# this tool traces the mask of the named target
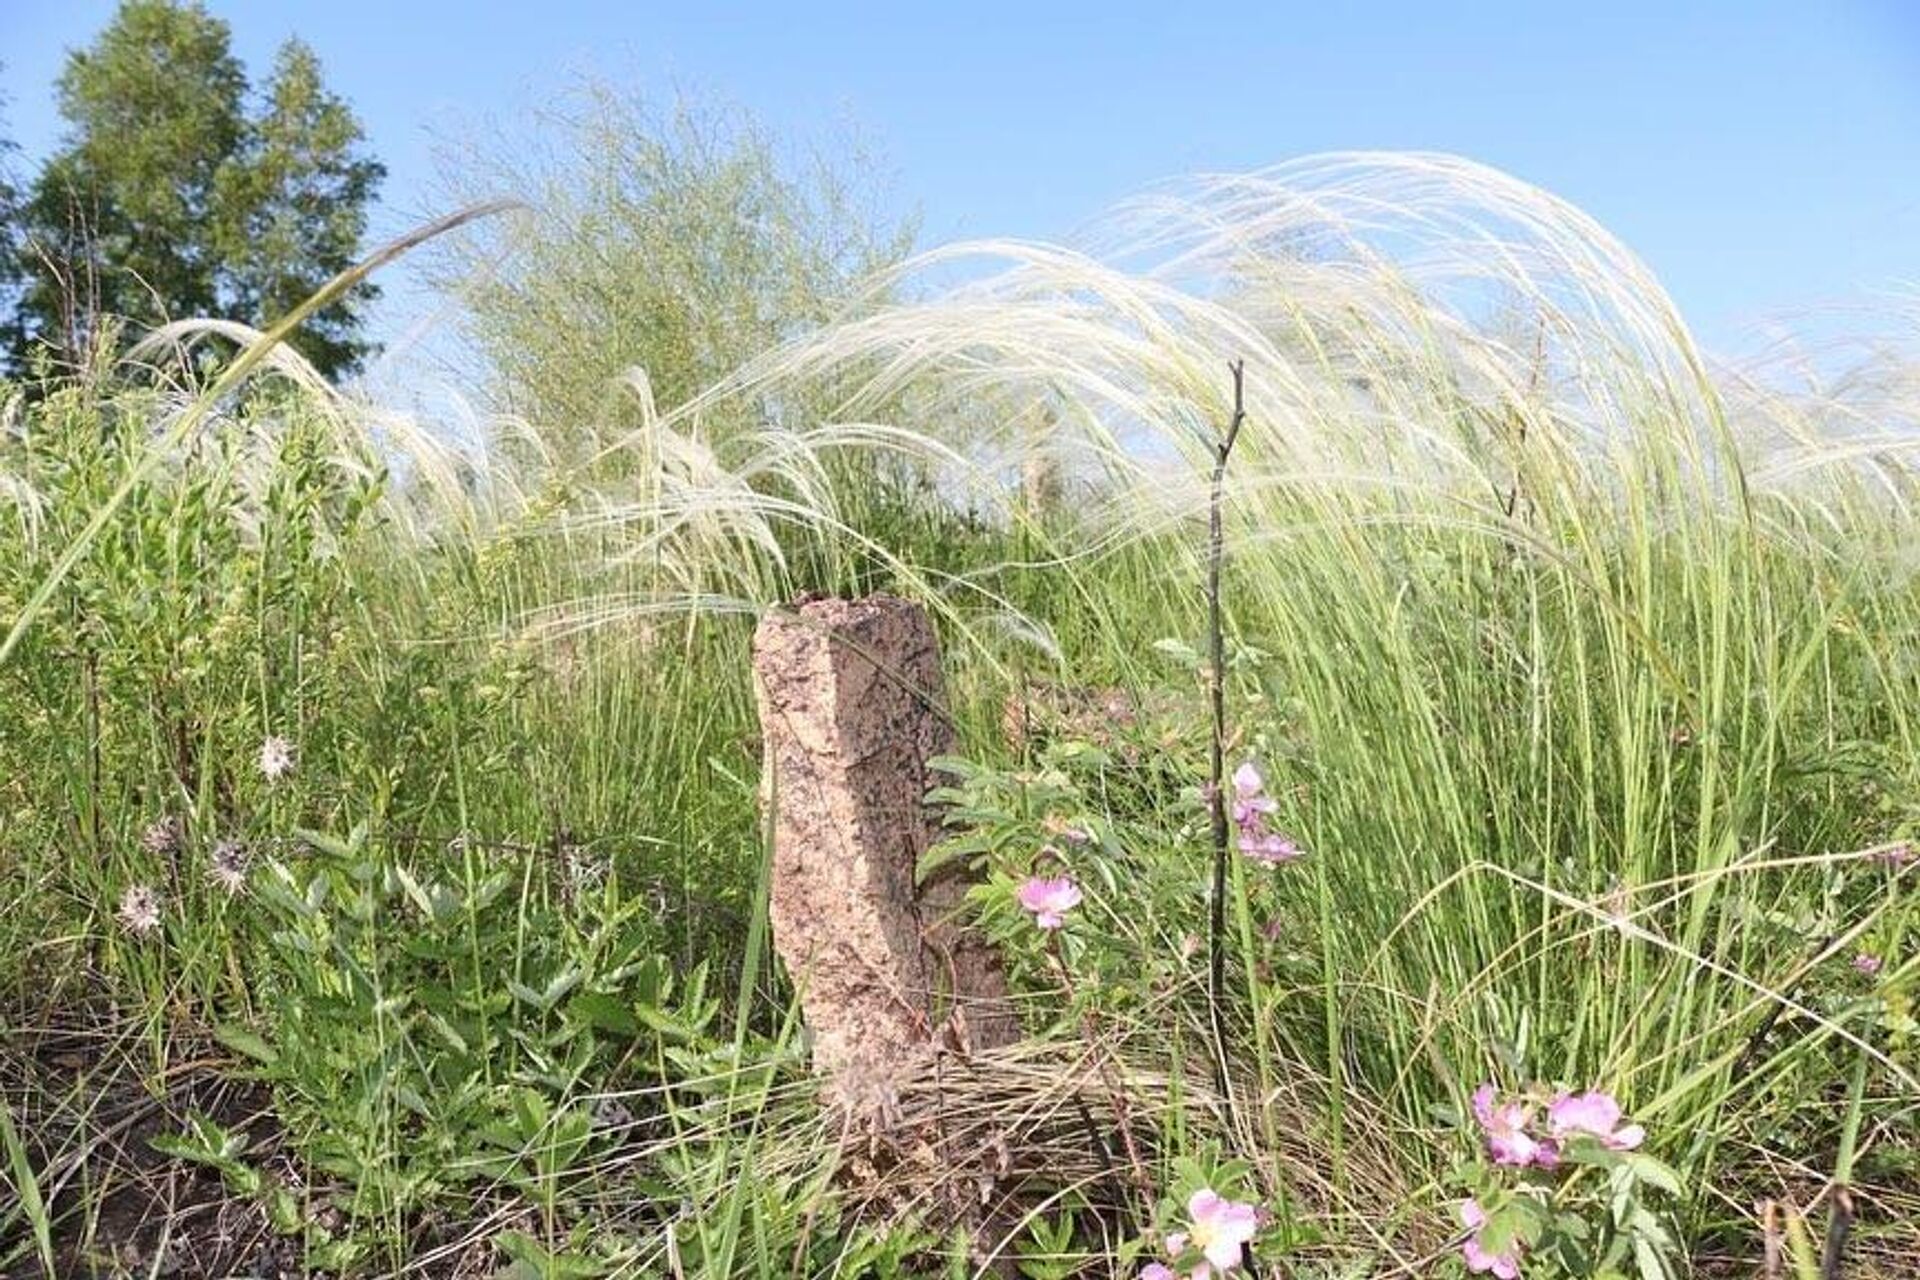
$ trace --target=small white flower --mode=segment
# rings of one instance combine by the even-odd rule
[[[282,736],[274,735],[266,738],[260,747],[258,765],[261,773],[269,783],[277,782],[292,772],[295,762],[294,744]]]
[[[231,896],[236,896],[245,891],[250,853],[238,839],[226,837],[215,842],[210,857],[209,878]]]
[[[146,935],[160,925],[161,899],[157,891],[146,885],[132,885],[125,891],[117,913],[117,918],[124,929],[136,936]]]
[[[183,825],[180,819],[174,816],[164,816],[153,821],[145,827],[140,837],[140,846],[145,852],[158,856],[167,856],[178,852],[183,834]]]

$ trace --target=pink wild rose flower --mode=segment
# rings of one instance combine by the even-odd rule
[[[1239,846],[1242,854],[1254,860],[1272,865],[1278,865],[1294,861],[1304,856],[1304,850],[1292,839],[1278,832],[1264,831],[1251,835],[1243,832]]]
[[[1598,1139],[1604,1145],[1613,1150],[1630,1150],[1639,1147],[1646,1137],[1644,1128],[1636,1124],[1621,1126],[1622,1110],[1619,1103],[1609,1094],[1597,1090],[1579,1094],[1560,1094],[1548,1107],[1549,1130],[1554,1140],[1563,1140],[1576,1135],[1587,1135]]]
[[[1202,1253],[1210,1267],[1226,1272],[1241,1262],[1243,1246],[1252,1240],[1258,1230],[1258,1214],[1254,1206],[1225,1199],[1210,1189],[1203,1188],[1193,1194],[1188,1203],[1188,1211],[1191,1219],[1190,1240]],[[1205,1280],[1202,1269],[1197,1269],[1192,1275],[1199,1280]]]
[[[1520,1246],[1517,1241],[1513,1242],[1505,1253],[1495,1254],[1489,1252],[1482,1243],[1481,1232],[1487,1221],[1487,1214],[1475,1199],[1467,1199],[1460,1207],[1460,1215],[1464,1225],[1472,1232],[1463,1243],[1462,1252],[1469,1271],[1476,1274],[1490,1273],[1498,1280],[1519,1280]]]
[[[1189,1236],[1184,1232],[1176,1232],[1169,1235],[1166,1242],[1168,1255],[1177,1260],[1188,1250]],[[1201,1262],[1190,1272],[1188,1280],[1209,1280],[1212,1269],[1208,1263]],[[1168,1268],[1170,1274],[1176,1274]]]
[[[1258,829],[1265,815],[1278,811],[1278,803],[1264,793],[1264,779],[1252,761],[1245,761],[1237,768],[1232,776],[1233,791],[1232,819],[1244,834]]]
[[[1473,1112],[1486,1136],[1488,1150],[1496,1163],[1521,1168],[1532,1166],[1551,1168],[1558,1164],[1558,1150],[1552,1142],[1542,1140],[1528,1130],[1532,1107],[1522,1101],[1498,1101],[1495,1086],[1489,1081],[1478,1087],[1472,1096]]]
[[[1034,915],[1036,926],[1044,930],[1055,930],[1064,926],[1064,913],[1078,905],[1082,900],[1081,892],[1071,879],[1064,876],[1051,878],[1035,876],[1028,878],[1020,887],[1016,895],[1020,906]]]
[[[1297,860],[1305,851],[1292,839],[1267,827],[1267,817],[1278,810],[1278,803],[1265,793],[1263,777],[1252,761],[1242,762],[1233,775],[1232,819],[1239,833],[1238,846],[1242,854],[1256,861],[1276,865]]]

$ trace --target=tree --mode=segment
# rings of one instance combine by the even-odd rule
[[[220,257],[229,266],[231,305],[262,323],[275,322],[353,262],[367,222],[367,207],[385,173],[384,165],[362,154],[363,130],[346,102],[326,91],[318,59],[307,45],[295,38],[281,45],[261,115],[252,123],[243,151],[222,171],[217,196],[224,215]],[[366,283],[306,321],[293,342],[323,373],[355,369],[372,346],[359,336],[362,308],[378,295],[375,287]]]
[[[265,326],[293,305],[292,291],[319,283],[350,260],[383,169],[360,153],[362,129],[345,104],[325,90],[314,54],[296,40],[283,47],[259,113],[248,117],[248,78],[230,48],[230,28],[193,0],[126,0],[92,46],[71,54],[58,82],[60,111],[70,127],[64,145],[43,166],[22,208],[20,262],[25,283],[18,307],[14,361],[23,362],[32,344],[45,344],[70,363],[82,359],[108,317],[124,317],[137,328],[179,318],[216,315]],[[330,376],[350,371],[368,348],[356,337],[368,291],[337,303],[294,343]]]
[[[67,144],[49,160],[35,182],[23,213],[25,293],[19,308],[27,334],[78,359],[102,316],[119,315],[144,323],[215,311],[218,293],[208,231],[217,217],[214,194],[218,172],[239,146],[244,130],[245,73],[230,51],[228,26],[195,5],[159,0],[128,0],[92,47],[72,53],[57,83],[60,112],[71,127]]]
[[[17,151],[17,145],[0,131],[0,302],[9,302],[19,279],[19,263],[17,243],[18,192],[12,181],[12,157]],[[10,336],[10,315],[0,317],[0,344],[8,343]],[[4,108],[5,98],[0,94],[0,108]],[[4,71],[4,64],[0,64],[0,71]]]

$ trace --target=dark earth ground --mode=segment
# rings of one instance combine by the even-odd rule
[[[266,1090],[244,1079],[242,1065],[217,1046],[165,1042],[165,1069],[156,1069],[155,1044],[132,1028],[58,1015],[40,1027],[0,1026],[0,1099],[10,1108],[44,1198],[55,1214],[53,1278],[72,1280],[118,1277],[252,1277],[258,1280],[294,1280],[319,1275],[304,1265],[300,1240],[273,1231],[259,1198],[233,1194],[215,1169],[156,1151],[151,1139],[181,1134],[196,1112],[249,1139],[245,1160],[294,1192],[314,1220],[326,1225],[338,1220],[325,1185],[311,1185],[287,1151]],[[464,1279],[496,1275],[503,1261],[475,1232],[445,1221],[422,1224],[410,1245],[414,1258],[437,1257],[414,1274]],[[0,1280],[42,1280],[48,1276],[27,1221],[7,1221],[16,1206],[0,1201]]]
[[[138,1277],[251,1277],[257,1280],[301,1280],[325,1274],[306,1267],[299,1240],[273,1231],[259,1199],[234,1194],[211,1167],[161,1154],[150,1143],[182,1133],[195,1112],[249,1138],[246,1161],[293,1191],[316,1222],[338,1222],[328,1185],[314,1183],[287,1151],[266,1090],[244,1079],[244,1065],[214,1043],[145,1037],[137,1027],[63,1010],[22,1020],[18,1009],[0,1023],[0,1101],[9,1107],[46,1201],[55,1213],[53,1278],[74,1280]],[[1920,1184],[1897,1175],[1892,1186],[1864,1186],[1855,1193],[1860,1216],[1834,1280],[1920,1280],[1920,1258],[1911,1252],[1913,1215],[1920,1214]],[[416,1224],[409,1242],[408,1274],[469,1280],[498,1275],[505,1261],[485,1237],[516,1217],[510,1206],[476,1204],[467,1223],[440,1218]],[[9,1198],[0,1202],[0,1280],[42,1280],[50,1274],[40,1262],[32,1231]],[[1695,1258],[1696,1274],[1714,1280],[1771,1280],[1758,1239]],[[1815,1202],[1825,1184],[1812,1169],[1771,1166],[1752,1170],[1756,1184],[1770,1183],[1803,1205]],[[1881,1233],[1873,1227],[1906,1218],[1907,1229]],[[1810,1214],[1817,1232],[1826,1227],[1826,1205]],[[375,1273],[390,1271],[395,1263],[370,1259]]]

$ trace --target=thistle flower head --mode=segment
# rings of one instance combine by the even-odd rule
[[[1876,976],[1882,971],[1884,962],[1881,957],[1873,953],[1862,951],[1855,956],[1852,962],[1854,968],[1859,972],[1870,977]]]
[[[157,856],[170,856],[179,852],[184,834],[182,821],[177,816],[165,815],[152,821],[143,830],[139,839],[140,848],[145,852]]]
[[[295,766],[295,748],[289,740],[279,735],[271,735],[264,740],[259,749],[258,766],[261,773],[269,783],[278,782],[290,774]]]
[[[210,880],[232,896],[237,896],[246,889],[250,853],[242,842],[231,837],[223,837],[215,842],[210,854],[208,874]]]
[[[148,885],[130,885],[124,893],[117,912],[117,920],[127,932],[135,936],[143,936],[158,928],[161,918],[161,899],[159,893]]]

